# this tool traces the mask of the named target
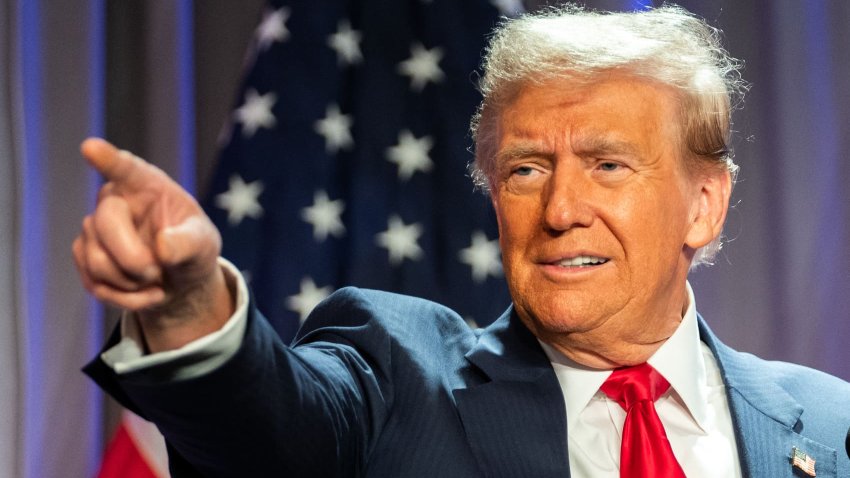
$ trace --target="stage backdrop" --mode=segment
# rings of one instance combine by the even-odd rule
[[[102,310],[88,299],[77,282],[69,251],[81,218],[91,206],[98,180],[84,168],[76,147],[87,134],[103,134],[163,167],[200,196],[206,196],[216,165],[220,131],[230,131],[233,110],[245,99],[238,86],[253,30],[263,16],[263,2],[255,0],[241,2],[173,0],[107,2],[100,0],[12,0],[0,6],[0,219],[0,404],[0,478],[52,478],[95,475],[109,426],[104,424],[104,400],[77,369],[98,350],[105,328]],[[850,380],[850,350],[844,345],[850,337],[850,192],[850,164],[845,157],[850,139],[850,93],[845,84],[850,75],[850,3],[833,1],[688,0],[680,3],[723,29],[730,52],[745,62],[744,76],[753,85],[735,119],[737,161],[742,167],[726,232],[729,239],[716,264],[691,274],[699,310],[726,343],[765,357],[804,363]],[[587,1],[591,7],[625,9],[653,2]],[[482,324],[490,317],[475,317]]]

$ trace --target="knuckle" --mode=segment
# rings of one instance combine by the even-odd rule
[[[83,233],[88,236],[93,235],[93,220],[92,215],[88,215],[84,217],[82,224]]]
[[[103,184],[98,192],[97,200],[98,204],[108,197],[113,195],[114,187],[114,183],[110,181]]]

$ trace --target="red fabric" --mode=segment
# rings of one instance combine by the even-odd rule
[[[647,363],[615,370],[600,389],[613,400],[617,401],[627,413],[624,425],[621,449],[620,468],[620,478],[686,478],[673,453],[665,431],[655,409],[654,402],[670,387],[669,382]]]
[[[126,424],[122,422],[106,451],[98,478],[157,478],[152,468],[148,464],[128,430]]]

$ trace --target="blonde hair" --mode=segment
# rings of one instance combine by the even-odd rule
[[[525,85],[560,79],[576,83],[590,83],[601,74],[615,71],[672,87],[680,93],[683,142],[688,168],[722,167],[729,171],[734,182],[738,167],[734,162],[731,147],[731,112],[748,86],[740,77],[741,63],[728,54],[721,44],[719,31],[681,7],[668,5],[649,10],[619,13],[590,11],[576,5],[568,5],[521,16],[515,19],[504,19],[492,35],[483,60],[484,73],[479,85],[483,100],[471,122],[471,132],[475,142],[475,158],[470,168],[475,185],[488,191],[494,171],[497,125],[501,110]],[[693,265],[711,262],[721,245],[720,237],[698,251]]]

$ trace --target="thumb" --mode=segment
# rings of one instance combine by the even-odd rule
[[[191,269],[198,267],[203,270],[212,267],[221,250],[221,240],[219,232],[205,216],[197,214],[188,217],[181,223],[163,228],[158,232],[156,240],[156,254],[161,264],[167,268],[187,266]]]

